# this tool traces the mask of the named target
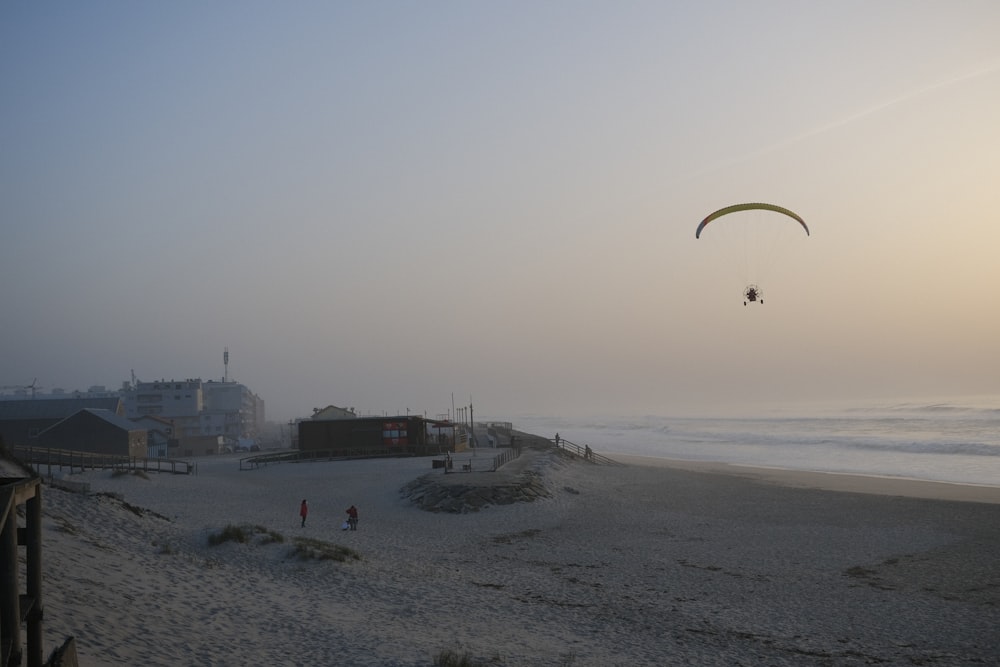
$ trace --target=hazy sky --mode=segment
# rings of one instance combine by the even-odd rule
[[[477,416],[501,418],[526,414],[635,413],[684,414],[757,405],[899,396],[1000,393],[1000,4],[996,0],[504,2],[4,2],[0,12],[0,384],[83,389],[138,378],[222,378],[224,347],[230,350],[229,375],[262,396],[272,419],[287,420],[331,403],[370,412],[442,413],[473,400]],[[738,260],[722,252],[723,223],[694,240],[696,224],[712,210],[747,200],[781,204],[804,216],[813,234],[786,237],[767,264],[766,303],[743,307]]]

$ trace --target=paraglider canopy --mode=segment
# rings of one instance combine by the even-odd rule
[[[717,210],[706,217],[699,225],[696,231],[696,238],[700,238],[701,231],[711,222],[728,214],[742,211],[753,210],[762,210],[771,211],[785,215],[798,222],[809,236],[809,231],[808,227],[803,219],[795,213],[783,207],[775,205],[763,203],[744,203],[730,206]]]

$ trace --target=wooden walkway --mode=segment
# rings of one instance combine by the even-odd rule
[[[397,446],[375,447],[352,447],[327,450],[293,450],[260,454],[239,459],[239,470],[251,470],[271,464],[280,463],[290,463],[308,461],[331,461],[374,458],[395,458],[419,456],[430,456],[439,455],[444,453],[438,445],[414,445],[406,447]]]
[[[60,470],[68,468],[71,473],[76,470],[81,471],[99,469],[109,469],[131,471],[141,470],[145,472],[169,472],[173,474],[189,474],[196,473],[196,464],[183,460],[156,458],[142,458],[58,449],[31,447],[13,447],[13,454],[22,462],[31,465],[36,472],[51,477],[53,469]]]

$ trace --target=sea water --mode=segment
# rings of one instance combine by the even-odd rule
[[[980,397],[960,400],[884,402],[796,409],[772,409],[741,416],[690,417],[657,415],[569,418],[532,415],[515,419],[514,428],[551,438],[557,435],[580,446],[588,445],[601,454],[617,453],[697,461],[709,461],[797,470],[884,476],[1000,487],[1000,397]]]

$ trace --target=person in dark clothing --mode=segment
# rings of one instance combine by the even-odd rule
[[[300,508],[301,526],[303,527],[305,526],[306,520],[308,513],[308,508],[307,501],[303,498]]]
[[[348,523],[350,527],[350,530],[356,530],[358,521],[358,512],[357,508],[353,504],[346,510],[348,517]]]

